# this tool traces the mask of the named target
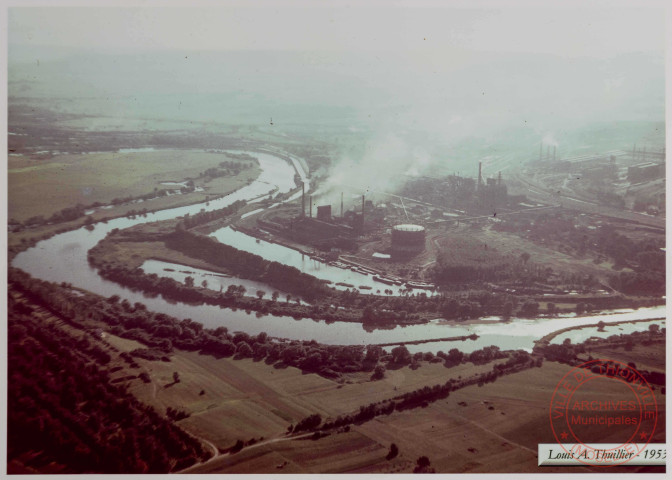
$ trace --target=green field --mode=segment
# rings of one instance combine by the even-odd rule
[[[204,171],[230,159],[223,154],[189,150],[161,150],[157,151],[129,153],[99,153],[76,155],[59,155],[50,160],[36,160],[23,157],[9,157],[8,163],[9,207],[8,218],[23,221],[34,216],[42,215],[46,218],[64,208],[79,204],[90,205],[96,202],[107,204],[116,198],[144,195],[166,187],[160,182],[180,182],[188,178],[196,178]],[[251,169],[245,169],[236,177],[219,177],[205,183],[196,179],[195,184],[204,188],[204,192],[162,198],[138,205],[127,206],[125,210],[142,208],[155,209],[202,201],[206,195],[222,195],[239,188],[258,176],[259,171],[257,166]],[[122,214],[124,211],[105,210],[105,215]]]

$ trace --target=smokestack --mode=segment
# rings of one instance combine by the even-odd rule
[[[500,170],[498,173],[498,185],[501,185],[502,175]]]
[[[477,181],[478,187],[480,190],[481,185],[482,169],[482,162],[479,162],[478,178]]]
[[[548,145],[547,148],[547,159],[550,159],[550,145]]]
[[[311,219],[312,217],[312,195],[310,195],[309,198],[309,215]]]
[[[540,162],[542,159],[543,147],[543,143],[544,142],[540,143],[540,149],[539,158]]]
[[[554,162],[556,159],[556,146],[554,146],[553,159]]]
[[[302,211],[301,216],[304,217],[305,217],[305,184],[306,183],[302,182]]]
[[[343,191],[341,194],[341,217],[342,219],[344,214],[343,207]]]

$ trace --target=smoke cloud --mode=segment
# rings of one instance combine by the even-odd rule
[[[384,198],[383,193],[394,193],[409,177],[424,175],[431,169],[433,161],[429,153],[421,147],[411,145],[399,135],[389,133],[378,135],[366,142],[363,154],[347,153],[332,163],[331,167],[320,175],[325,180],[318,187],[315,193],[318,203],[336,205],[340,204],[341,192],[345,192],[348,200],[353,194],[370,196],[374,194],[379,198]]]
[[[548,146],[558,147],[559,145],[558,141],[557,141],[552,133],[546,133],[542,140],[543,145]]]

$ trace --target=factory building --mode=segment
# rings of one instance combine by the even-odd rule
[[[660,164],[651,162],[647,162],[628,167],[628,180],[633,183],[655,180],[659,178],[663,178],[665,174],[665,164]]]
[[[393,226],[391,241],[391,253],[393,257],[408,257],[422,252],[425,248],[425,228],[419,225],[405,224]]]
[[[332,220],[332,216],[331,205],[325,205],[321,206],[317,206],[317,219],[324,222],[329,222]]]

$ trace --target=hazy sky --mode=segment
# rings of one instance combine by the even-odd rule
[[[16,7],[8,9],[9,44],[97,48],[115,51],[167,49],[194,50],[236,50],[241,49],[284,50],[411,50],[440,51],[451,48],[485,51],[528,52],[550,53],[561,56],[610,56],[623,52],[649,52],[662,55],[664,48],[664,14],[661,8],[575,8],[550,8],[510,7],[503,9],[372,7],[331,7],[324,8],[287,6],[282,0],[278,6],[178,7],[124,8],[110,7]]]

